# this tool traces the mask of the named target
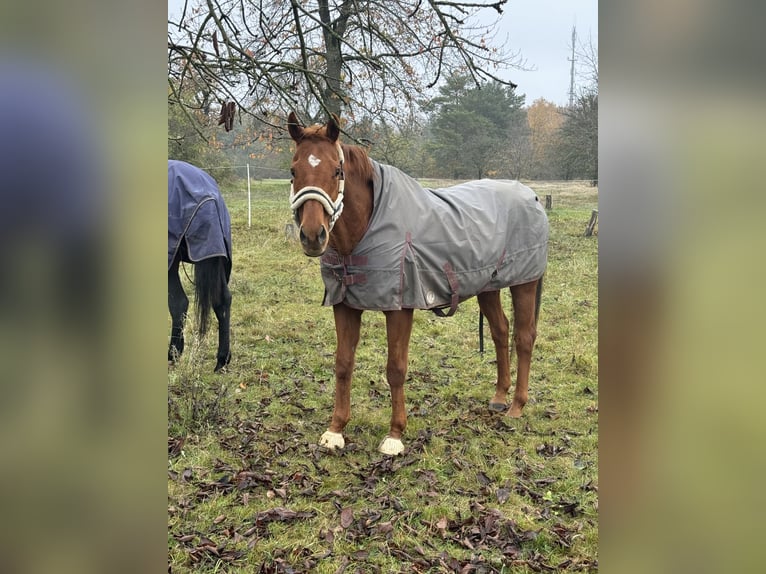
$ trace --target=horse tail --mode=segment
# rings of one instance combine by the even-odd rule
[[[535,310],[535,323],[539,322],[538,321],[539,313],[541,305],[543,285],[543,281],[544,275],[539,278],[536,289]]]
[[[220,256],[202,260],[194,265],[196,310],[198,329],[200,337],[204,336],[208,329],[210,312],[214,306],[222,301],[228,281],[228,276],[226,264],[227,258]]]

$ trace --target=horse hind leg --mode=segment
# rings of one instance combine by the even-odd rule
[[[489,404],[490,411],[503,412],[508,408],[507,401],[507,394],[510,387],[510,364],[509,341],[509,322],[503,310],[499,291],[480,293],[477,297],[481,313],[487,318],[496,354],[497,374],[495,394]]]
[[[514,322],[513,337],[518,363],[516,384],[512,403],[506,414],[512,417],[520,417],[523,409],[528,400],[528,385],[532,352],[536,337],[536,323],[539,306],[541,279],[532,282],[516,286],[510,288],[514,311]]]
[[[229,363],[231,359],[230,344],[230,314],[232,298],[231,293],[224,279],[224,283],[221,290],[220,297],[213,307],[218,323],[218,341],[217,362],[214,371],[218,372],[225,368]]]
[[[229,343],[231,295],[227,285],[226,257],[216,257],[203,260],[195,264],[195,289],[199,334],[201,339],[206,333],[211,309],[215,312],[219,327],[219,342],[216,357],[216,367],[213,371],[217,372],[227,365],[230,359],[230,352]]]
[[[179,259],[176,258],[168,272],[168,305],[172,320],[171,337],[168,353],[168,361],[174,362],[182,353],[184,349],[184,334],[183,334],[185,319],[189,305],[189,300],[183,289],[178,272],[179,268]]]

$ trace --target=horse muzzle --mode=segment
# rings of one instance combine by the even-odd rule
[[[318,229],[308,229],[301,225],[299,231],[299,238],[304,252],[307,256],[314,257],[321,256],[327,249],[329,234],[325,226],[321,225]]]

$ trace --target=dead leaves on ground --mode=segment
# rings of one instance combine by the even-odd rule
[[[170,479],[184,485],[185,495],[169,502],[169,516],[174,516],[175,526],[170,528],[171,537],[188,557],[189,567],[200,569],[252,564],[252,552],[272,536],[273,528],[291,527],[316,519],[320,508],[334,507],[336,514],[328,526],[318,527],[311,542],[297,540],[292,548],[267,553],[253,571],[264,573],[307,573],[331,555],[340,560],[339,572],[377,572],[381,553],[387,554],[414,572],[492,573],[522,566],[534,571],[597,570],[597,562],[569,550],[582,531],[585,512],[579,501],[555,495],[556,477],[539,478],[543,464],[526,461],[528,456],[521,448],[508,454],[517,461],[516,476],[498,481],[490,470],[474,470],[462,459],[459,439],[447,450],[453,473],[476,478],[473,489],[445,483],[445,477],[420,464],[435,439],[462,432],[514,432],[507,419],[476,413],[450,427],[424,430],[408,440],[405,452],[397,457],[371,455],[367,462],[359,463],[358,448],[351,436],[344,451],[330,455],[306,436],[317,431],[284,422],[277,427],[258,415],[221,431],[218,440],[229,460],[240,460],[239,466],[216,459],[210,469],[183,466],[183,451],[192,448],[184,438],[168,438],[168,456],[178,470],[168,469]],[[422,508],[409,508],[395,488],[417,488],[424,500],[438,501],[445,492],[472,499],[469,511],[431,521],[424,518]],[[568,430],[563,435],[545,434],[534,450],[541,458],[572,457],[574,468],[581,469],[569,438],[577,434]],[[199,505],[227,496],[232,500],[215,515],[206,531],[183,532],[184,518]],[[530,501],[526,513],[534,527],[522,527],[498,509],[516,497]],[[343,457],[349,479],[340,490],[322,492],[331,462]],[[242,509],[256,502],[274,505],[242,518]],[[339,541],[360,550],[336,554]],[[409,484],[394,486],[409,466]],[[588,481],[580,492],[597,492],[597,487]],[[552,546],[565,550],[552,554],[541,549]],[[550,563],[550,555],[563,556],[568,559]],[[544,415],[552,421],[557,413],[551,408]],[[527,426],[524,433],[535,432]]]

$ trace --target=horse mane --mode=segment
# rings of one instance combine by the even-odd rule
[[[365,182],[372,182],[373,178],[373,168],[366,150],[361,147],[353,145],[347,145],[342,145],[346,161],[345,168],[347,172],[352,172]]]

